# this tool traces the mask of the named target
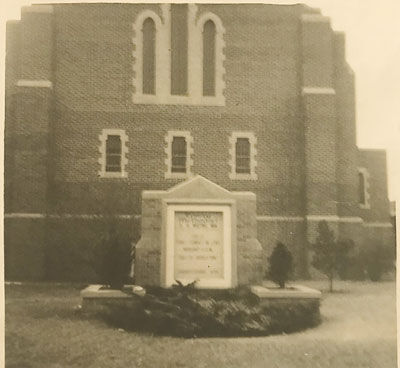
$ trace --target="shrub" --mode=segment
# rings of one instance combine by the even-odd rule
[[[338,269],[338,273],[339,277],[343,280],[351,280],[360,281],[365,280],[366,274],[364,262],[360,250],[356,248],[349,254],[347,261],[340,265]]]
[[[285,284],[289,277],[293,269],[293,262],[291,253],[283,243],[278,242],[269,258],[269,266],[268,275],[271,280],[278,284],[280,288],[284,288]]]
[[[390,271],[394,268],[395,255],[395,251],[389,246],[385,245],[381,245],[371,241],[366,246],[361,253],[362,260],[366,271],[369,278],[373,281],[379,281],[384,273]]]

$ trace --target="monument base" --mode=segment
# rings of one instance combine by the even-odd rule
[[[196,288],[213,289],[228,289],[238,286],[261,282],[264,273],[263,264],[263,249],[257,238],[256,197],[252,192],[231,192],[200,176],[196,176],[181,183],[166,191],[143,191],[142,196],[142,236],[136,247],[136,252],[134,272],[135,282],[145,286],[159,286],[168,288],[177,283],[187,284],[195,282]]]

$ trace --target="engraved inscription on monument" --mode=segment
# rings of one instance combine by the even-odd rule
[[[191,279],[195,280],[202,279],[215,279],[224,278],[224,245],[223,212],[179,212],[175,212],[174,267],[174,277],[176,280],[185,279]]]

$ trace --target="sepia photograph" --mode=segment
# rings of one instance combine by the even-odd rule
[[[1,88],[3,191],[3,276],[3,366],[10,368],[206,367],[305,368],[397,368],[396,262],[396,189],[400,183],[400,93],[400,1],[331,0],[223,2],[8,1],[2,3]]]

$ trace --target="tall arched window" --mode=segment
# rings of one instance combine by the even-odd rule
[[[155,43],[156,31],[155,24],[152,18],[148,17],[143,23],[142,31],[143,33],[143,47],[142,70],[142,88],[143,94],[149,94],[154,95],[155,93],[156,73],[155,72]]]
[[[203,32],[203,96],[215,96],[215,86],[216,52],[215,44],[216,34],[216,28],[214,23],[211,19],[204,23]]]

